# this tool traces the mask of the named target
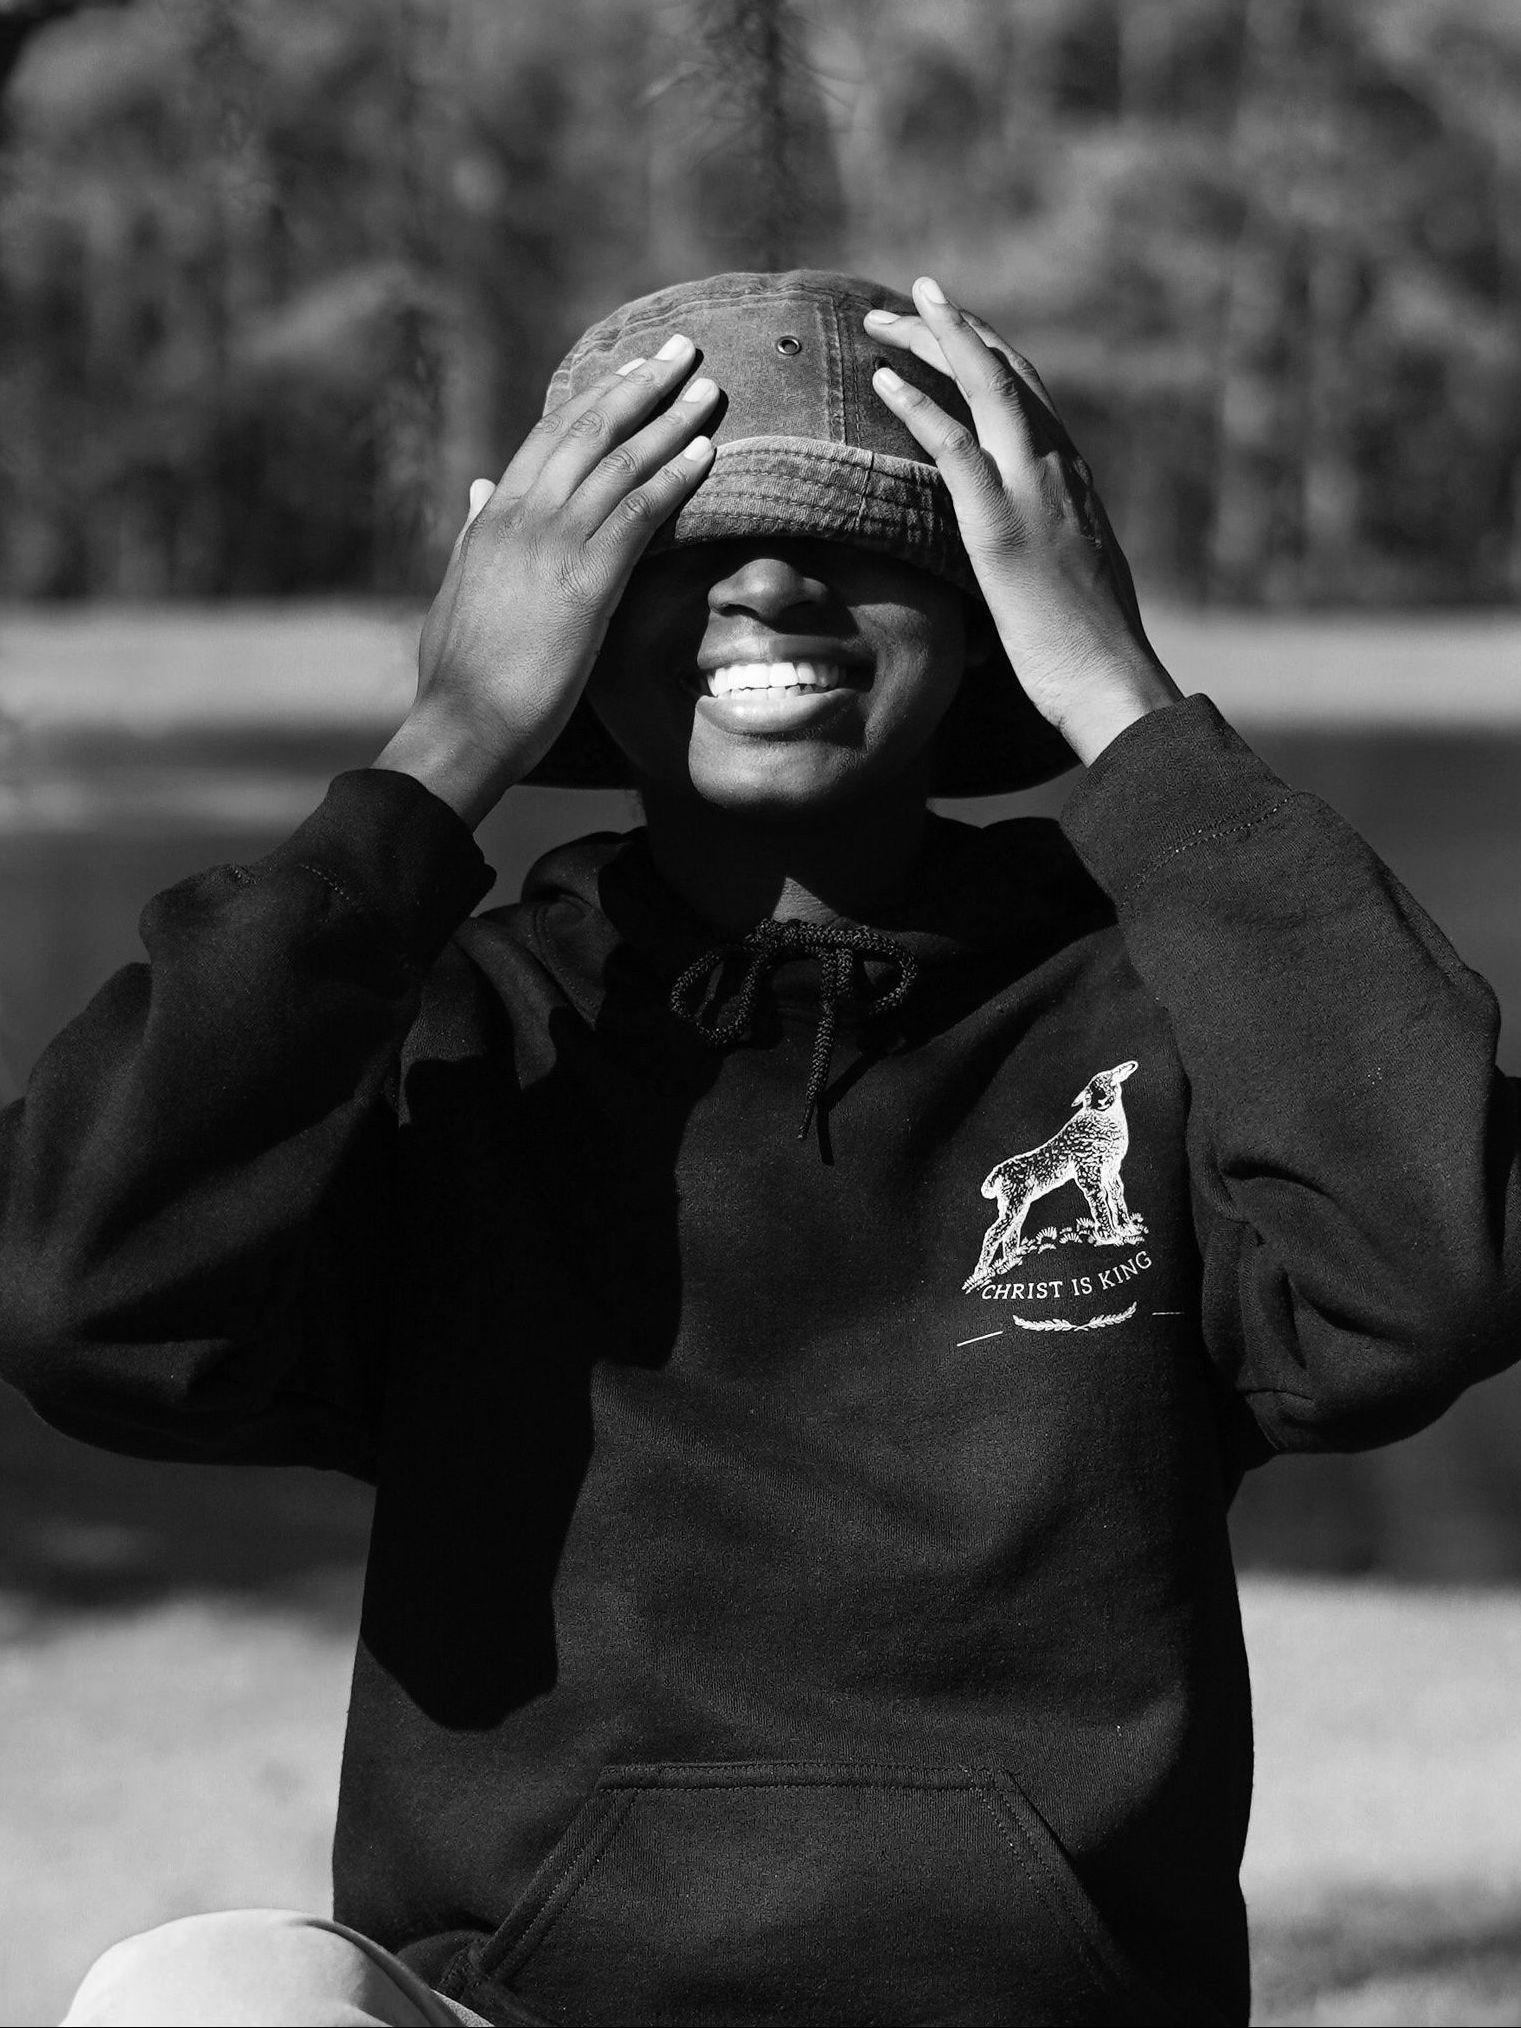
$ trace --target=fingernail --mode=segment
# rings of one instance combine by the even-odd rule
[[[691,440],[685,447],[681,455],[686,459],[697,461],[704,459],[712,449],[712,440],[704,435],[699,435]]]
[[[945,305],[947,301],[945,294],[934,277],[923,276],[915,284],[915,293],[933,304]]]
[[[905,383],[899,374],[889,367],[881,367],[876,369],[873,375],[874,383],[894,392],[900,391]]]
[[[899,320],[899,314],[885,309],[876,308],[866,311],[864,322],[894,322]]]
[[[711,378],[701,377],[691,383],[680,397],[682,403],[698,403],[708,401],[717,391],[715,382]]]
[[[621,376],[629,374],[645,363],[643,356],[631,360],[620,366],[616,372]]]
[[[660,349],[655,357],[662,361],[674,360],[693,348],[691,340],[683,334],[672,335]]]

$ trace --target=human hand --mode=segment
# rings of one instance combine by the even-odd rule
[[[473,481],[468,515],[421,633],[417,702],[375,765],[412,773],[473,825],[542,758],[565,725],[584,687],[614,609],[654,531],[689,497],[711,466],[714,446],[698,431],[719,393],[712,380],[699,379],[664,413],[654,413],[691,368],[696,350],[689,339],[677,335],[653,359],[630,362],[540,420],[497,482]]]
[[[947,482],[967,553],[1003,646],[1033,704],[1087,764],[1132,720],[1182,696],[1146,639],[1131,574],[1091,479],[1035,369],[987,324],[946,300],[936,283],[924,277],[914,287],[917,316],[870,311],[865,323],[874,340],[909,351],[955,381],[972,412],[975,433],[946,414],[937,403],[885,367],[873,375],[876,389],[934,461]]]

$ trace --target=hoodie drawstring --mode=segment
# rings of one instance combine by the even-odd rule
[[[856,925],[826,925],[791,919],[762,921],[738,942],[720,943],[695,960],[672,984],[670,1010],[715,1047],[740,1042],[749,1035],[761,986],[780,964],[799,956],[816,956],[820,965],[819,1010],[799,1140],[807,1136],[831,1069],[839,1005],[854,989],[856,973],[868,957],[887,963],[895,975],[887,986],[864,998],[863,1013],[868,1019],[895,1010],[907,996],[917,973],[916,960],[895,937]],[[731,957],[745,963],[744,973],[724,1012],[716,1015],[707,1004],[708,991]]]

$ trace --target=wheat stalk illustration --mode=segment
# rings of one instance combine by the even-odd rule
[[[1133,1303],[1121,1313],[1097,1315],[1081,1324],[1075,1324],[1064,1317],[1040,1320],[1025,1319],[1011,1313],[1009,1321],[1021,1329],[1029,1331],[1085,1331],[1121,1324],[1134,1316],[1138,1304]]]

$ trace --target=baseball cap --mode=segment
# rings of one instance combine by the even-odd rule
[[[712,434],[717,455],[706,479],[651,541],[649,555],[681,545],[739,538],[808,537],[854,544],[927,571],[980,598],[945,482],[926,454],[872,387],[872,372],[886,363],[969,426],[970,414],[953,383],[916,358],[896,351],[889,358],[862,326],[867,309],[913,313],[912,300],[879,284],[824,270],[727,274],[665,288],[625,305],[588,329],[550,379],[545,410],[583,392],[610,369],[655,351],[674,330],[687,333],[699,349],[694,369],[716,380],[727,401]],[[966,676],[937,737],[934,796],[992,796],[1034,786],[1076,764],[1070,748],[1029,702],[1000,646]],[[632,787],[627,761],[583,698],[559,739],[527,779],[547,786]]]

